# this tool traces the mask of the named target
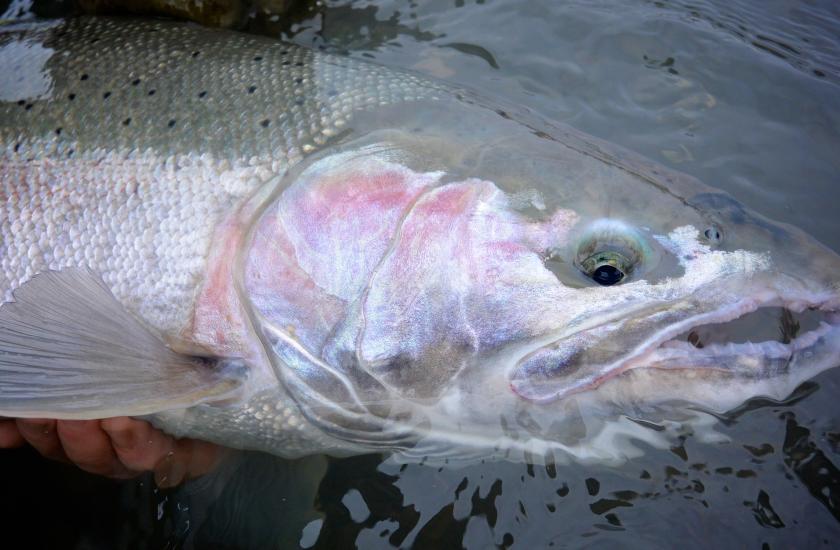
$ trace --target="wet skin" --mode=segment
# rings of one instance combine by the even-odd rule
[[[39,419],[0,419],[0,448],[16,448],[28,443],[46,458],[73,463],[87,472],[117,479],[127,479],[148,471],[154,472],[155,480],[159,487],[169,487],[209,472],[229,453],[228,449],[207,442],[189,439],[176,439],[151,426],[148,422],[125,417],[86,421]]]

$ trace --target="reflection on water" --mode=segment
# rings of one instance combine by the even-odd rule
[[[438,39],[442,35],[422,30],[414,24],[404,24],[403,19],[406,15],[410,18],[413,12],[404,14],[397,10],[384,17],[376,3],[306,2],[288,18],[280,19],[272,22],[269,18],[255,17],[248,21],[246,30],[275,37],[279,36],[311,47],[338,53],[358,52],[363,53],[377,50],[383,47],[400,47],[400,40],[409,37],[413,40],[427,42]]]
[[[584,546],[773,548],[832,546],[840,534],[840,428],[835,396],[840,390],[840,368],[803,385],[784,403],[755,399],[720,419],[717,429],[727,441],[711,444],[688,432],[668,450],[647,449],[646,454],[619,467],[528,465],[493,462],[462,466],[400,465],[378,454],[336,460],[318,456],[293,462],[250,453],[209,479],[167,492],[154,489],[149,478],[120,483],[90,477],[67,466],[41,461],[29,450],[2,454],[3,520],[45,547],[162,548],[377,547],[580,547]],[[840,170],[840,4],[827,0],[804,3],[739,1],[534,2],[461,0],[420,2],[387,0],[311,4],[284,22],[255,16],[248,29],[424,72],[492,93],[632,149],[723,188],[762,213],[802,227],[833,248],[840,249],[840,223],[835,196]],[[68,9],[62,2],[43,2],[45,10]]]
[[[812,439],[810,430],[798,424],[793,413],[785,413],[780,416],[786,421],[786,432],[783,449],[785,465],[793,471],[797,477],[805,486],[814,498],[821,502],[836,519],[840,521],[840,471]]]
[[[398,464],[376,454],[331,461],[319,486],[313,509],[322,515],[295,533],[302,546],[316,548],[344,547],[354,541],[360,548],[395,547],[431,548],[452,547],[559,547],[614,543],[627,547],[669,546],[675,541],[691,546],[757,547],[764,543],[774,546],[828,545],[837,534],[837,471],[831,449],[821,449],[811,430],[798,423],[798,403],[753,408],[730,420],[725,432],[732,442],[715,446],[699,443],[688,435],[668,451],[654,451],[619,468],[488,463],[459,467],[438,467]],[[248,504],[246,509],[273,510],[277,519],[288,493],[238,491],[240,499],[223,505],[234,508]],[[286,525],[266,519],[259,527],[254,521],[221,522],[241,542],[255,535],[242,531],[244,524],[260,533],[271,532],[276,541],[288,534]],[[272,470],[266,462],[261,469],[249,468],[248,482],[255,489],[267,480],[259,474]],[[203,544],[219,543],[200,530],[196,539]],[[757,434],[756,422],[764,423]]]
[[[836,39],[837,19],[840,15],[840,6],[832,2],[800,3],[772,2],[763,4],[761,9],[755,9],[757,4],[748,0],[741,0],[732,2],[702,3],[680,0],[651,0],[652,4],[677,16],[704,22],[731,35],[761,51],[767,53],[817,77],[840,80],[840,45]]]

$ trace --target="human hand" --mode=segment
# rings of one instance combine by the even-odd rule
[[[229,450],[207,442],[188,439],[176,439],[151,426],[148,422],[126,417],[118,417],[102,420],[0,419],[0,448],[13,448],[28,443],[44,456],[51,459],[72,462],[85,471],[113,478],[124,479],[136,476],[145,471],[153,471],[157,485],[161,487],[175,486],[187,479],[199,476],[212,470]]]

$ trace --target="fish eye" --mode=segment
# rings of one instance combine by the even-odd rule
[[[618,283],[622,281],[632,268],[632,263],[623,254],[613,251],[604,251],[592,255],[581,262],[581,270],[594,281],[603,286],[610,286]]]
[[[633,227],[619,220],[602,219],[593,223],[584,231],[578,244],[575,264],[579,271],[589,279],[602,286],[611,286],[625,281],[647,257],[651,256],[651,251],[638,231]]]

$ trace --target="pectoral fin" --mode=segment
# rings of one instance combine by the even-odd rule
[[[123,307],[100,278],[89,269],[72,269],[45,272],[37,275],[14,292],[14,301],[0,305],[0,415],[16,417],[39,417],[69,419],[91,419],[127,415],[134,416],[187,407],[205,401],[224,398],[242,384],[247,370],[239,361],[210,359],[180,354],[172,351],[160,337]]]

